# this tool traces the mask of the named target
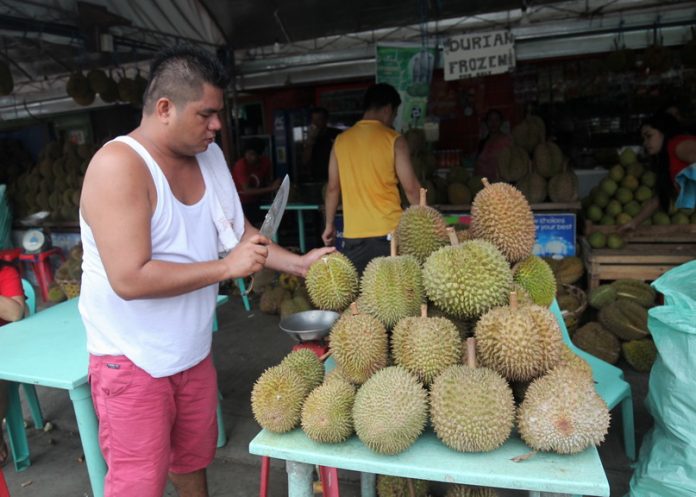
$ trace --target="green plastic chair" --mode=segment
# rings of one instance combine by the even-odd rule
[[[624,379],[623,371],[620,369],[580,349],[573,344],[568,333],[561,311],[555,298],[550,308],[556,317],[562,331],[564,340],[571,350],[587,362],[592,368],[596,391],[606,403],[610,410],[620,404],[623,424],[623,433],[625,453],[631,461],[635,461],[636,457],[634,421],[631,387]]]
[[[14,465],[16,471],[22,471],[30,466],[29,451],[19,394],[19,384],[15,382],[8,382],[8,401],[7,426],[9,445]],[[31,384],[21,384],[36,428],[41,430],[45,424],[35,386]],[[31,284],[26,280],[22,278],[22,284],[25,297],[25,303],[29,315],[33,315],[36,310],[36,299],[35,292]]]

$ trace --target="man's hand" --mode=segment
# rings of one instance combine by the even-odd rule
[[[260,234],[256,234],[240,242],[223,260],[226,264],[230,275],[229,278],[246,277],[263,269],[268,255],[268,247],[272,241]]]
[[[336,234],[336,228],[332,225],[327,225],[322,235],[322,239],[326,247],[327,246],[332,246],[335,244]]]
[[[315,262],[325,255],[335,252],[335,247],[326,247],[314,249],[305,254],[301,257],[301,261],[299,270],[302,277],[305,277],[310,266]]]

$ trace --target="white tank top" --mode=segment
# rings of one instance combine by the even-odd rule
[[[125,301],[116,294],[109,283],[91,229],[80,213],[81,236],[83,247],[83,270],[79,309],[86,329],[88,351],[95,355],[124,355],[154,377],[164,377],[186,370],[203,360],[210,353],[213,319],[219,285],[212,285],[179,296]],[[132,137],[122,136],[113,140],[128,144],[142,157],[152,176],[157,194],[157,202],[151,221],[152,259],[183,263],[217,260],[217,232],[212,219],[210,203],[212,187],[206,183],[204,196],[195,205],[185,205],[174,196],[161,169],[144,147]],[[207,151],[197,155],[198,165],[219,155],[212,148],[217,146],[213,144]]]

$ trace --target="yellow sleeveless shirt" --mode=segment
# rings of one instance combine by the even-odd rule
[[[400,134],[378,121],[370,120],[361,120],[348,130],[338,135],[335,141],[334,149],[337,160],[342,200],[345,238],[361,238],[385,236],[396,228],[402,212],[395,165],[394,143]]]

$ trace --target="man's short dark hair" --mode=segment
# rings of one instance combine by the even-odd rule
[[[364,96],[363,104],[363,108],[365,111],[372,110],[376,110],[390,105],[393,109],[397,109],[401,103],[401,97],[394,87],[385,83],[379,83],[368,88]]]
[[[150,70],[150,81],[144,95],[144,112],[149,113],[154,112],[154,106],[158,99],[167,98],[173,101],[175,105],[183,105],[200,97],[204,82],[223,90],[229,84],[230,78],[227,72],[215,55],[198,48],[190,46],[178,46],[161,50],[152,62]]]

